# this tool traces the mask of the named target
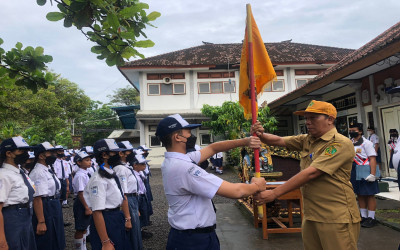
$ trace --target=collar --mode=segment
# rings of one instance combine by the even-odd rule
[[[186,161],[191,162],[192,162],[192,161],[187,154],[184,154],[176,152],[165,152],[165,155],[164,153],[165,158],[173,158]]]
[[[114,175],[114,171],[111,169],[104,167],[102,168],[107,172],[112,175],[113,173]]]
[[[337,131],[335,127],[333,128],[320,137],[322,140],[326,141],[330,141],[335,135],[336,133],[337,135]]]
[[[36,163],[35,167],[38,166],[41,168],[45,169],[46,170],[50,169],[49,168],[49,167],[40,163]]]
[[[18,167],[16,167],[12,165],[7,163],[3,163],[3,166],[2,167],[9,170],[14,172],[16,173],[20,173],[20,168]]]
[[[76,173],[80,172],[87,173],[88,172],[87,169],[79,168],[77,172]]]

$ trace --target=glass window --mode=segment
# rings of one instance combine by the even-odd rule
[[[157,136],[151,135],[150,136],[150,147],[157,147],[161,146],[161,143]]]
[[[173,93],[173,84],[160,84],[161,88],[161,95],[172,95]]]
[[[202,134],[200,135],[201,141],[201,145],[207,145],[211,143],[211,138],[210,134]]]
[[[307,80],[305,79],[297,79],[296,82],[297,88],[301,87],[302,86],[307,83]]]
[[[175,83],[173,84],[174,90],[174,94],[185,94],[185,84],[181,83],[183,84],[178,83],[180,84]]]
[[[235,81],[231,81],[227,82],[224,82],[224,93],[234,93],[235,91]]]
[[[210,83],[211,87],[211,93],[223,93],[222,84],[222,82],[212,82]]]
[[[149,84],[148,87],[148,94],[151,95],[159,95],[160,93],[159,84]]]
[[[272,84],[270,83],[268,83],[264,89],[264,92],[271,92],[272,90]]]
[[[274,82],[273,83],[273,91],[284,91],[284,81],[282,80],[278,80]]]
[[[199,83],[199,93],[210,93],[210,87],[208,82],[206,83]]]

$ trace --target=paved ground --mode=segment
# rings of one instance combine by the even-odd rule
[[[262,240],[262,231],[253,227],[251,219],[239,209],[233,200],[217,196],[214,200],[217,208],[217,233],[221,243],[221,249],[233,250],[254,249],[302,249],[302,241],[300,233],[288,234],[270,234],[269,240]],[[144,241],[144,245],[145,249],[160,250],[165,249],[168,233],[170,228],[167,219],[167,211],[168,207],[163,190],[161,172],[159,168],[153,168],[152,172],[151,183],[154,199],[153,204],[154,214],[151,218],[153,224],[146,229],[155,235],[150,239]],[[358,246],[360,250],[376,250],[396,249],[400,241],[400,232],[386,226],[380,224],[374,228],[368,229],[362,228]],[[400,209],[400,201],[394,202],[391,200],[378,200],[378,208],[385,209]],[[238,182],[237,174],[232,171],[226,171],[219,177],[232,182]],[[67,249],[72,249],[73,233],[73,225],[66,228]],[[63,210],[65,220],[73,223],[72,207]],[[90,243],[87,248],[90,249]]]

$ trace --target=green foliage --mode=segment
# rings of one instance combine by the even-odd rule
[[[111,95],[106,96],[111,99],[110,103],[116,105],[127,105],[125,106],[134,105],[139,105],[140,103],[140,95],[138,91],[134,88],[130,86],[126,86],[125,88],[117,88],[119,89],[113,91],[114,93],[115,94]]]
[[[121,66],[124,64],[124,59],[128,60],[132,57],[139,57],[144,58],[144,56],[133,48],[139,47],[145,48],[155,46],[151,40],[137,40],[141,37],[147,38],[144,30],[147,25],[154,26],[150,23],[162,15],[158,12],[152,12],[147,14],[145,10],[149,9],[148,4],[139,2],[138,0],[112,0],[108,1],[104,0],[54,0],[57,4],[59,12],[49,12],[46,17],[49,21],[58,21],[63,20],[64,27],[70,27],[73,25],[85,35],[88,39],[97,44],[90,49],[94,53],[99,54],[98,59],[103,60],[110,66],[116,65]],[[44,5],[47,0],[37,0],[38,5]]]
[[[211,134],[215,136],[222,136],[226,139],[230,140],[235,139],[242,138],[249,134],[251,125],[251,120],[247,120],[244,118],[243,109],[238,102],[225,101],[221,106],[212,106],[205,104],[201,110],[204,115],[210,118],[210,120],[201,122],[203,126],[210,127]],[[277,120],[270,114],[270,110],[267,106],[258,109],[258,119],[266,132],[274,132],[277,128]],[[229,164],[238,165],[240,161],[240,149],[234,149],[229,151],[227,155]]]
[[[20,126],[18,123],[11,121],[5,121],[2,125],[0,131],[0,139],[2,140],[16,136],[20,135]]]
[[[18,42],[11,50],[6,52],[3,48],[0,47],[0,87],[4,87],[11,88],[15,85],[20,86],[25,86],[35,92],[41,87],[47,87],[48,84],[52,83],[53,79],[52,74],[46,72],[47,68],[47,63],[52,62],[53,58],[49,55],[45,55],[43,47],[38,47],[34,48],[30,46],[23,49],[23,45]],[[4,42],[0,37],[0,45]]]

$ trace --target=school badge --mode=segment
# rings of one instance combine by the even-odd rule
[[[356,151],[356,153],[361,153],[362,152],[361,148],[357,148]]]
[[[325,155],[329,156],[333,156],[337,151],[336,147],[332,145],[328,146],[325,150]]]
[[[315,102],[311,101],[308,106],[309,107],[313,106],[315,104],[313,103]]]

